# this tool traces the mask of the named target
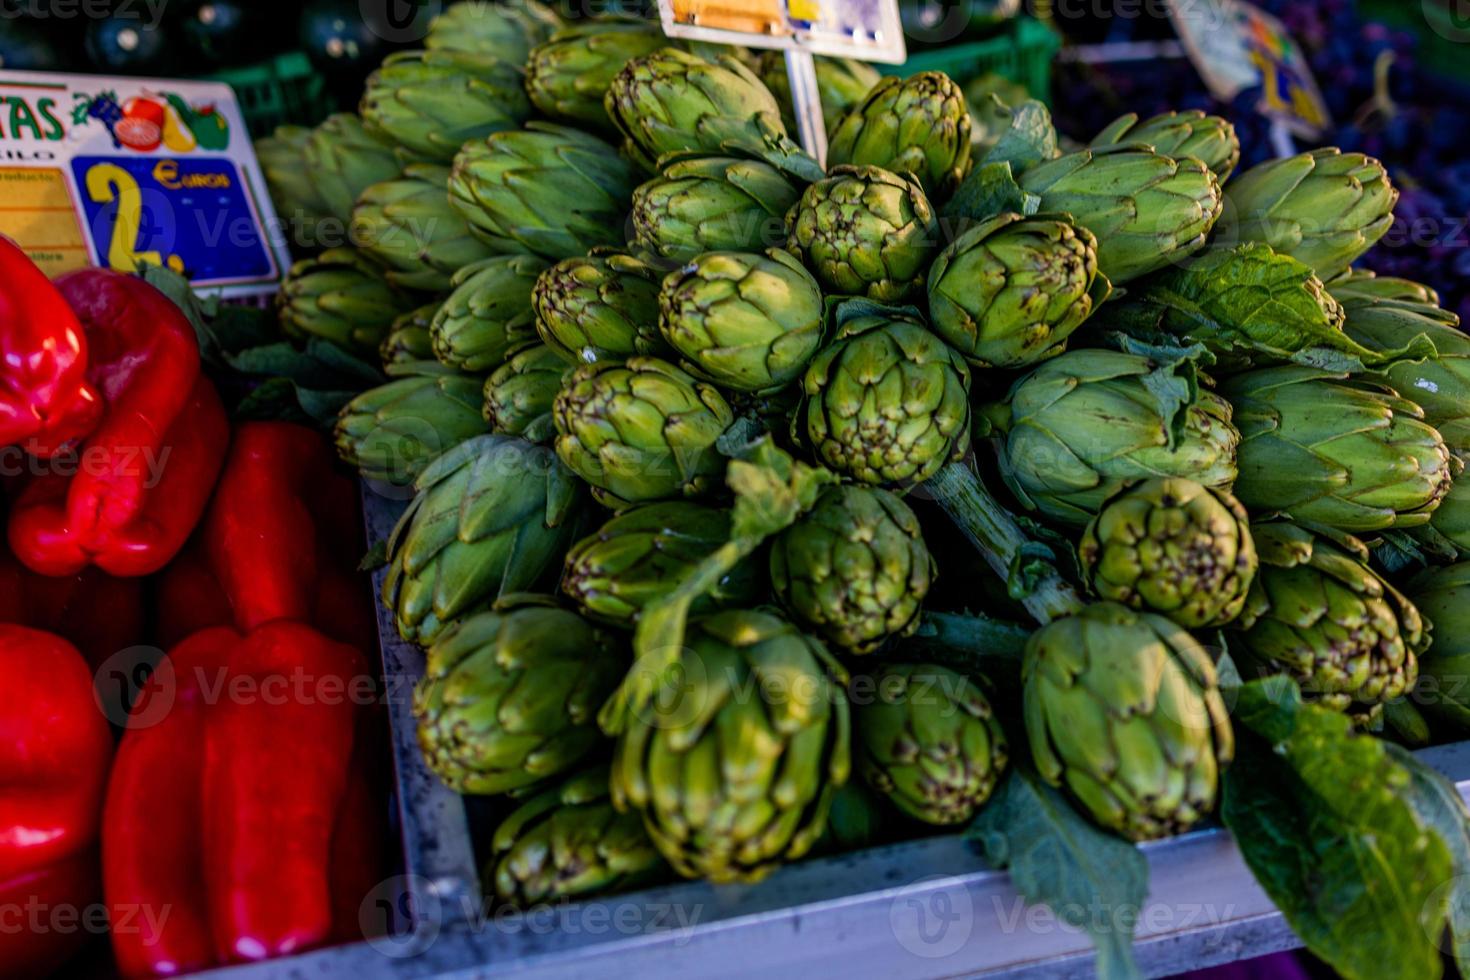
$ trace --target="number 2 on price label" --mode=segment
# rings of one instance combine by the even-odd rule
[[[104,163],[95,165],[88,169],[86,176],[86,190],[92,201],[102,204],[117,202],[116,218],[107,254],[107,266],[118,271],[131,273],[136,271],[140,263],[166,266],[176,272],[183,272],[183,261],[178,255],[169,255],[166,260],[159,251],[134,251],[140,236],[143,208],[141,191],[135,178],[119,166]]]

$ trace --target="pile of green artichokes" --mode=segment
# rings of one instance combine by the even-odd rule
[[[301,258],[279,295],[282,335],[381,363],[386,380],[348,403],[335,430],[341,458],[367,478],[413,497],[387,546],[382,598],[403,638],[427,647],[427,668],[413,701],[425,760],[446,784],[466,794],[515,794],[484,858],[487,891],[520,905],[635,886],[672,875],[751,881],[844,835],[828,814],[859,783],[898,829],[969,822],[1018,766],[1052,784],[1098,825],[1134,841],[1178,833],[1213,815],[1235,744],[1224,684],[1283,673],[1311,700],[1367,726],[1470,658],[1459,627],[1470,582],[1470,344],[1430,289],[1350,268],[1391,224],[1397,194],[1377,160],[1325,148],[1237,172],[1239,145],[1228,120],[1195,112],[1123,118],[1065,154],[1039,103],[997,108],[976,134],[961,87],[937,71],[883,79],[861,64],[817,59],[830,140],[825,168],[795,145],[785,73],[771,56],[680,45],[626,16],[565,23],[547,7],[450,6],[419,51],[393,55],[369,81],[360,112],[280,131],[259,147],[278,212],[349,226],[351,242]],[[956,666],[935,653],[933,615],[1024,615],[980,583],[948,518],[965,511],[957,485],[1004,501],[1044,543],[1060,586],[1019,656]],[[820,474],[820,489],[757,533],[751,494],[792,472]],[[1446,731],[1470,730],[1470,696],[1425,695],[1425,714]],[[1012,588],[1033,548],[1015,542],[1007,555],[954,517]],[[646,632],[666,628],[675,595],[682,639],[651,674]],[[653,695],[615,721],[602,705],[640,671]],[[754,446],[776,447],[792,471],[751,463]]]

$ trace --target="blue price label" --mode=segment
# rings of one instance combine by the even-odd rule
[[[71,162],[97,264],[126,272],[134,272],[140,263],[163,265],[183,274],[197,285],[225,285],[274,278],[278,270],[243,176],[234,162],[226,158],[119,157],[81,156]]]

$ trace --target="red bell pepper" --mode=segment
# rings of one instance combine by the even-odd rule
[[[202,631],[175,647],[144,687],[124,736],[107,794],[103,835],[103,874],[107,905],[119,916],[128,908],[168,908],[166,920],[136,918],[133,931],[114,930],[113,944],[119,968],[128,977],[173,975],[223,964],[288,955],[347,936],[350,926],[342,917],[366,898],[365,881],[378,881],[382,809],[361,802],[374,760],[367,757],[366,725],[376,712],[364,704],[373,691],[364,656],[304,625],[278,619],[246,635],[224,627]]]
[[[94,672],[117,652],[141,645],[145,638],[145,604],[141,580],[116,578],[90,567],[77,575],[61,577],[41,576],[23,567],[10,556],[0,552],[0,623],[12,623],[52,632],[76,646]]]
[[[200,376],[197,340],[188,319],[168,298],[140,279],[107,270],[87,269],[60,276],[56,286],[82,323],[90,351],[89,380],[99,389],[107,407],[102,421],[77,452],[73,474],[56,465],[24,489],[12,510],[9,531],[11,549],[25,565],[45,575],[75,574],[91,563],[119,577],[143,575],[159,570],[181,549],[202,513],[222,462],[228,435],[226,416],[212,385]]]
[[[36,977],[56,968],[81,946],[75,931],[61,927],[63,911],[72,921],[100,897],[96,847],[100,814],[113,743],[108,724],[93,699],[92,675],[76,650],[60,637],[20,626],[0,624],[0,676],[6,677],[6,697],[0,701],[0,975]],[[33,918],[52,928],[31,928]]]
[[[250,422],[236,427],[228,460],[198,536],[160,578],[158,628],[166,646],[205,626],[232,625],[244,632],[277,618],[309,622],[328,635],[363,651],[376,644],[376,625],[370,588],[355,559],[363,547],[358,491],[354,482],[336,469],[336,457],[326,439],[309,428],[288,423]]]
[[[16,245],[0,236],[0,446],[27,443],[29,451],[44,456],[87,435],[99,421],[103,409],[97,393],[86,378],[88,366],[88,342],[77,319],[56,288]]]

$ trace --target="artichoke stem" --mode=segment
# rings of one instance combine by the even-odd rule
[[[965,672],[983,672],[996,666],[996,660],[1009,661],[1019,668],[1028,641],[1034,630],[1025,626],[981,615],[933,612],[925,612],[910,644],[922,647],[928,660]]]
[[[1030,541],[1011,515],[994,499],[973,471],[963,463],[950,463],[923,485],[952,520],[971,541],[997,574],[1009,584],[1012,593],[1038,622],[1044,625],[1056,619],[1078,613],[1084,605],[1076,590],[1053,567],[1036,580],[1029,582],[1025,593],[1017,595],[1016,578],[1012,573],[1016,561]]]

